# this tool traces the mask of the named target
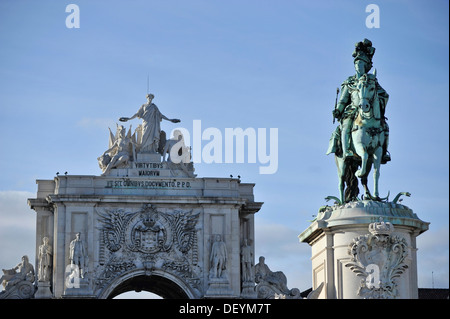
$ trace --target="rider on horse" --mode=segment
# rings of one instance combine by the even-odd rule
[[[358,42],[352,55],[354,58],[354,63],[356,74],[347,78],[341,85],[341,95],[337,104],[333,112],[333,117],[338,119],[341,124],[333,134],[327,154],[337,151],[336,139],[340,137],[343,158],[352,157],[354,154],[350,147],[351,143],[351,134],[358,107],[360,101],[356,87],[358,80],[364,75],[374,78],[376,82],[376,88],[380,104],[381,114],[381,121],[386,138],[383,147],[382,165],[391,160],[389,153],[387,150],[389,129],[384,116],[386,106],[389,96],[385,90],[380,86],[374,74],[367,74],[372,67],[372,58],[375,51],[370,40],[365,39],[361,42]]]

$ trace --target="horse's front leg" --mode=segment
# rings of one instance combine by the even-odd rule
[[[355,176],[359,178],[363,177],[366,174],[367,166],[368,155],[364,144],[364,135],[365,133],[363,129],[359,128],[359,129],[353,132],[352,135],[353,143],[355,150],[356,153],[358,154],[362,161],[360,169],[356,171]]]
[[[346,161],[342,160],[339,177],[339,193],[341,204],[344,204],[345,202],[345,191],[344,193],[345,185],[345,171],[346,167],[345,162]]]
[[[373,164],[374,170],[373,174],[374,184],[374,195],[377,199],[379,196],[378,183],[380,174],[380,170],[381,162],[383,151],[382,147],[378,147],[375,151],[373,155]]]
[[[366,174],[367,166],[368,155],[367,152],[363,151],[359,152],[357,150],[357,154],[361,157],[362,164],[360,169],[356,171],[355,175],[356,177],[361,178]]]

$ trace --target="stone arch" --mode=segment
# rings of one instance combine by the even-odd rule
[[[150,271],[142,269],[140,270],[133,270],[125,273],[118,277],[110,284],[102,290],[98,296],[99,299],[106,299],[113,298],[122,293],[129,291],[148,291],[157,294],[166,299],[194,299],[198,298],[192,288],[187,285],[183,280],[169,273],[157,270],[149,272]]]

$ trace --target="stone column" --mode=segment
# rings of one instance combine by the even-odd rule
[[[36,235],[35,258],[35,267],[37,275],[36,277],[37,281],[36,282],[37,290],[34,297],[37,299],[48,299],[53,298],[53,257],[52,255],[48,276],[45,278],[40,278],[39,273],[40,265],[41,261],[39,257],[39,250],[44,238],[47,238],[53,252],[54,222],[54,215],[53,206],[49,204],[46,198],[49,194],[53,193],[55,188],[55,182],[53,181],[37,180],[38,188],[37,199],[28,199],[28,204],[36,213]]]
[[[365,200],[342,205],[328,206],[320,210],[316,219],[299,237],[300,242],[308,243],[312,250],[312,281],[314,290],[324,281],[325,286],[319,297],[323,299],[418,299],[416,244],[416,237],[428,229],[429,223],[422,221],[408,207],[392,202],[379,202]]]

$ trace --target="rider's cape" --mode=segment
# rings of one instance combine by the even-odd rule
[[[326,153],[326,155],[328,155],[332,153],[335,153],[338,157],[341,153],[342,155],[341,138],[341,130],[339,125],[338,125],[335,130],[332,134],[330,138],[328,149]]]

